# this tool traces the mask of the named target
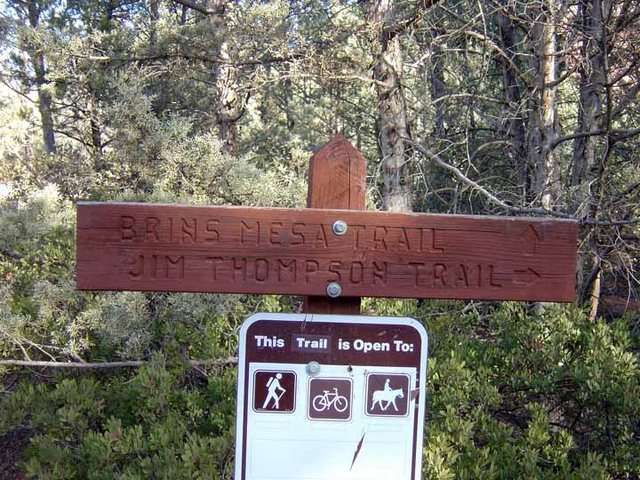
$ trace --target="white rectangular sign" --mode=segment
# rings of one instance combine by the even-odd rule
[[[421,478],[421,460],[426,391],[427,334],[422,324],[411,318],[258,313],[243,322],[240,333],[235,480],[417,480]]]

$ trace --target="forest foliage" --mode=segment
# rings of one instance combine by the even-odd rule
[[[637,153],[640,142],[640,6],[636,1],[578,0],[262,1],[190,0],[4,0],[0,12],[0,408],[0,446],[19,431],[30,439],[11,467],[0,465],[0,474],[56,479],[113,478],[232,478],[235,401],[235,368],[208,362],[236,355],[238,325],[254,311],[298,312],[301,301],[293,297],[125,292],[79,292],[75,290],[75,202],[80,200],[165,202],[218,205],[304,206],[309,157],[336,133],[342,133],[368,158],[368,208],[440,213],[539,216],[576,219],[580,227],[576,304],[563,306],[501,302],[463,302],[363,299],[363,314],[411,316],[424,322],[430,337],[427,417],[422,478],[435,480],[488,478],[623,479],[640,478],[640,163]],[[140,368],[70,370],[8,366],[9,360],[90,363],[141,360]]]

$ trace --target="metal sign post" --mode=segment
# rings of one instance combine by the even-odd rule
[[[260,313],[245,320],[240,332],[236,442],[236,480],[299,480],[306,479],[417,480],[421,478],[421,460],[426,391],[427,334],[423,326],[414,319],[306,314],[293,315]]]

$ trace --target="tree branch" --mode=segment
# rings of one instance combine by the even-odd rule
[[[615,143],[629,139],[640,134],[640,128],[628,130],[618,129],[606,130],[608,129],[593,130],[585,132],[580,132],[556,138],[551,144],[551,149],[555,149],[559,145],[564,142],[579,138],[609,134],[610,136],[610,142]]]
[[[138,360],[110,362],[89,363],[71,362],[41,361],[35,361],[8,359],[6,360],[0,360],[0,366],[14,366],[33,367],[56,368],[89,369],[128,368],[135,368],[143,366],[151,362]],[[230,357],[207,360],[190,360],[187,362],[191,367],[210,366],[228,366],[238,364],[238,357]],[[171,365],[181,365],[181,362],[176,362]]]
[[[414,149],[431,160],[437,165],[453,173],[459,180],[468,185],[473,189],[479,192],[493,203],[506,210],[514,213],[518,213],[551,216],[563,219],[574,219],[576,218],[566,213],[538,208],[532,208],[518,207],[507,203],[500,199],[476,182],[467,177],[461,170],[446,162],[438,155],[407,138],[406,140],[412,145]],[[640,218],[632,218],[630,219],[609,221],[605,222],[594,220],[580,220],[579,223],[584,225],[608,227],[640,224]]]
[[[407,138],[406,140],[420,153],[428,158],[441,167],[451,172],[460,180],[482,194],[493,203],[506,210],[516,213],[521,213],[542,215],[546,215],[564,219],[574,219],[571,215],[560,212],[548,210],[540,208],[526,208],[510,205],[500,199],[476,182],[467,177],[462,171],[446,162],[438,155],[429,151],[425,148]]]
[[[216,64],[229,65],[235,67],[263,65],[267,65],[287,62],[301,58],[306,55],[302,53],[295,53],[283,56],[267,56],[267,57],[234,62],[230,61],[225,61],[222,59],[198,55],[191,53],[163,53],[155,55],[126,57],[105,55],[91,55],[71,54],[72,57],[98,62],[111,63],[121,62],[122,63],[140,63],[179,59],[190,61],[197,61],[210,64]]]
[[[579,132],[572,134],[556,138],[550,145],[550,150],[554,149],[562,143],[568,141],[586,137],[603,135],[607,133],[607,130],[600,129],[602,130],[595,130],[584,132]]]
[[[629,130],[613,130],[612,133],[611,144],[626,140],[632,137],[636,136],[640,134],[640,128]]]
[[[212,10],[191,0],[172,0],[174,2],[191,9],[199,12],[205,15],[212,15],[216,13],[216,11]]]
[[[615,226],[628,226],[638,224],[640,224],[640,218],[631,218],[633,219],[614,221],[604,221],[606,222],[595,220],[581,220],[580,223],[582,224],[594,226],[602,226],[606,227]]]

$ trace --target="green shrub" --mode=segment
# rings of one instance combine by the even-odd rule
[[[165,369],[162,356],[130,376],[122,375],[97,379],[92,374],[82,378],[61,378],[49,385],[32,386],[25,383],[11,396],[1,399],[0,407],[8,413],[0,425],[0,434],[22,422],[27,424],[38,433],[32,438],[24,468],[28,478],[70,479],[150,479],[220,479],[231,478],[233,458],[233,430],[235,405],[235,375],[232,369],[212,373],[198,389],[189,384],[190,373],[181,369]]]
[[[630,351],[630,326],[621,320],[608,324],[601,321],[591,322],[582,311],[569,307],[550,307],[543,316],[530,315],[522,305],[506,303],[485,316],[475,319],[475,334],[456,332],[457,325],[468,325],[469,319],[451,318],[448,331],[442,317],[430,336],[440,345],[429,361],[429,409],[424,457],[424,479],[505,479],[520,478],[571,479],[638,478],[640,474],[640,446],[638,442],[640,410],[640,373],[637,356]]]

